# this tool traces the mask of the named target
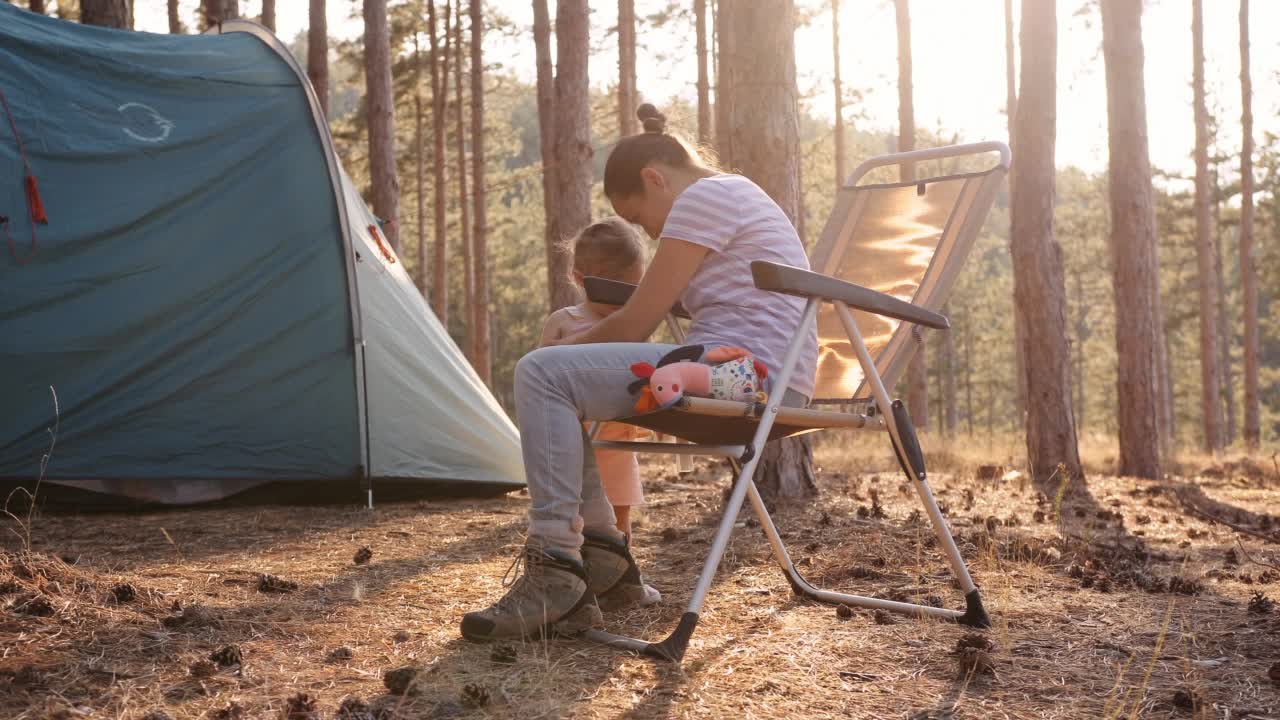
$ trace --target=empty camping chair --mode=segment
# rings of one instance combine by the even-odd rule
[[[594,441],[597,447],[644,452],[698,454],[728,457],[738,475],[685,613],[670,636],[656,643],[594,630],[585,634],[586,639],[678,662],[683,656],[744,499],[749,499],[773,553],[796,594],[813,600],[947,619],[974,627],[989,627],[990,619],[927,481],[923,455],[905,405],[888,394],[922,340],[917,327],[948,329],[948,320],[936,312],[945,302],[1010,166],[1010,150],[1001,142],[984,142],[879,156],[859,165],[839,191],[836,204],[812,256],[813,272],[767,262],[751,264],[756,287],[806,298],[805,310],[773,383],[778,390],[764,403],[734,402],[685,396],[671,408],[618,420],[681,438],[693,444]],[[752,479],[766,441],[823,429],[858,429],[886,431],[897,459],[918,493],[965,599],[965,609],[955,610],[815,589],[798,573]],[[808,327],[817,320],[819,349],[815,396],[810,409],[780,407]],[[872,169],[942,159],[971,163],[988,157],[997,152],[1000,159],[980,170],[894,183],[859,184]],[[592,301],[622,304],[633,288],[624,284],[588,277],[585,287]],[[681,341],[676,317],[687,316],[677,304],[668,320]]]

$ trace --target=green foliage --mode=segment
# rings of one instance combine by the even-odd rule
[[[486,58],[485,113],[494,394],[505,407],[513,407],[512,374],[517,359],[536,346],[548,308],[538,119],[535,90],[494,59]],[[1116,349],[1106,176],[1068,167],[1058,171],[1054,233],[1062,251],[1076,416],[1082,440],[1115,435]],[[1009,199],[1000,194],[949,302],[956,350],[955,383],[959,431],[997,434],[1022,430],[1016,411],[1012,267],[1009,252]],[[1158,176],[1156,193],[1161,291],[1180,440],[1186,446],[1197,444],[1200,431],[1198,316],[1192,199],[1185,179]],[[396,120],[401,189],[403,261],[412,274],[418,272],[418,227],[432,243],[432,145],[430,141],[431,86],[426,63],[430,48],[421,0],[391,6],[395,66]],[[1256,212],[1262,346],[1260,358],[1264,443],[1280,434],[1280,321],[1270,311],[1280,284],[1280,139],[1268,135],[1258,149]],[[346,168],[362,188],[368,185],[367,150],[362,108],[363,76],[360,42],[338,45],[331,68],[332,128]],[[836,184],[832,124],[801,107],[802,236],[810,248],[816,242],[834,204]],[[1222,179],[1220,219],[1237,410],[1240,414],[1240,320],[1237,159],[1229,147],[1214,152]],[[461,346],[467,333],[461,310],[463,291],[460,214],[453,101],[455,72],[450,52],[447,135],[450,333]],[[611,87],[591,90],[595,187],[592,210],[597,218],[612,212],[598,185],[609,149],[619,136],[616,94]],[[857,106],[859,91],[850,87],[846,112],[847,173],[868,157],[894,151],[895,137],[889,130],[867,128]],[[696,108],[685,100],[663,101],[670,127],[690,139],[696,133]],[[421,100],[424,115],[422,156],[425,217],[418,217],[414,96]],[[941,333],[929,335],[931,402],[942,403]],[[674,4],[639,21],[657,28],[690,26],[684,5]],[[918,131],[917,148],[960,141],[943,128]],[[917,176],[973,171],[973,165],[947,162],[917,166]],[[489,32],[520,37],[524,30],[487,8]],[[868,182],[897,181],[896,166],[873,171]],[[305,35],[294,41],[294,54],[305,59]],[[464,89],[465,116],[470,117],[469,84]]]

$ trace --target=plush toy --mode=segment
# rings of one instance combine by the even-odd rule
[[[642,413],[670,407],[686,395],[744,402],[766,401],[767,368],[743,349],[735,347],[717,347],[707,351],[699,344],[679,348],[664,356],[655,367],[647,363],[635,363],[630,368],[639,379],[628,386],[631,393],[640,395],[634,409]]]

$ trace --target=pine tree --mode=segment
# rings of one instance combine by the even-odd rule
[[[587,0],[558,0],[555,24],[557,52],[554,113],[555,161],[558,196],[557,203],[561,234],[574,234],[591,222],[591,190],[593,179],[588,70],[589,48],[589,10]]]
[[[469,200],[472,190],[468,182],[464,93],[464,48],[462,30],[462,9],[461,0],[456,1],[452,34],[454,61],[455,98],[454,107],[456,158],[456,171],[459,186],[458,197],[461,254],[463,266],[463,288],[462,315],[465,329],[464,352],[467,358],[474,363],[476,338],[473,317],[473,308],[475,303],[472,223],[471,218],[472,204]]]
[[[1249,0],[1241,0],[1239,14],[1240,75],[1242,104],[1241,193],[1242,192],[1239,242],[1241,287],[1243,311],[1243,360],[1244,408],[1243,435],[1248,450],[1257,450],[1260,440],[1260,408],[1258,388],[1258,364],[1259,342],[1258,319],[1258,283],[1254,252],[1254,201],[1252,88],[1250,71]]]
[[[835,179],[836,188],[841,187],[846,178],[846,169],[845,162],[846,158],[845,135],[843,116],[843,91],[840,66],[840,31],[839,26],[840,0],[831,0],[833,64],[834,70],[833,76],[834,110]]]
[[[1015,36],[1013,14],[1013,0],[1005,0],[1004,5],[1005,33],[1006,89],[1006,110],[1009,142],[1016,162],[1018,154],[1014,144],[1014,125],[1017,109]],[[1022,320],[1015,315],[1014,322],[1015,360],[1015,412],[1019,422],[1022,422],[1026,412],[1026,379],[1023,343],[1025,332],[1022,326]],[[1009,189],[1010,204],[1012,206],[1014,189],[1011,184]]]
[[[551,310],[575,304],[576,293],[571,280],[571,254],[561,243],[559,204],[560,189],[556,164],[556,82],[551,50],[551,24],[546,0],[533,0],[534,20],[533,31],[536,55],[536,89],[540,138],[541,167],[544,213],[544,237],[546,260],[548,297]]]
[[[697,84],[698,104],[698,143],[706,147],[712,143],[712,127],[709,74],[707,54],[708,50],[707,27],[707,0],[694,0],[694,9],[698,76]]]
[[[894,0],[898,54],[899,129],[897,150],[901,153],[915,149],[915,132],[912,79],[912,59],[909,0]],[[918,430],[925,430],[928,424],[928,379],[926,359],[926,347],[921,328],[913,328],[914,350],[907,371],[907,405],[913,422]],[[915,178],[914,163],[903,163],[900,167],[900,179],[905,182]]]
[[[1026,439],[1033,480],[1045,484],[1063,464],[1068,477],[1082,479],[1072,407],[1070,353],[1068,348],[1065,291],[1060,247],[1054,238],[1057,38],[1056,0],[1023,0],[1021,31],[1022,63],[1020,100],[1015,121],[1014,141],[1019,153],[1011,184],[1015,189],[1012,208],[1011,237],[1015,285],[1015,310],[1025,331],[1023,346],[1027,390]]]
[[[719,10],[720,75],[717,90],[717,105],[726,131],[718,137],[722,161],[756,182],[794,221],[800,211],[799,124],[794,47],[794,5],[792,0],[722,0]],[[763,454],[754,479],[765,496],[801,497],[816,494],[811,447],[806,437],[796,437],[769,444]]]
[[[422,68],[421,40],[418,28],[414,27],[412,31],[413,61],[413,105],[414,127],[413,151],[414,159],[414,189],[416,217],[415,227],[417,260],[414,280],[419,292],[425,294],[428,277],[428,270],[426,244],[426,225],[424,151],[424,121],[421,72]],[[434,63],[434,53],[428,61]],[[434,32],[434,21],[430,27]],[[435,15],[433,6],[430,14]],[[432,5],[434,0],[428,0]]]
[[[441,324],[448,328],[449,303],[448,288],[448,258],[446,172],[447,164],[446,139],[447,109],[447,83],[449,75],[449,31],[450,3],[446,0],[442,24],[437,19],[436,0],[427,0],[430,55],[428,62],[431,79],[432,101],[431,131],[433,152],[432,157],[433,220],[434,230],[430,289],[431,305]]]
[[[183,34],[186,30],[181,20],[179,12],[178,0],[167,0],[167,11],[169,31],[172,34]]]
[[[81,0],[80,15],[80,21],[84,24],[123,29],[130,29],[130,13],[128,0]]]
[[[326,7],[326,0],[310,0],[309,7],[308,49],[307,60],[307,73],[322,112],[327,119],[329,115],[328,59],[328,45]]]
[[[618,108],[619,130],[622,136],[632,135],[638,131],[636,111],[638,100],[636,84],[636,25],[634,0],[618,0],[618,39],[619,57]]]
[[[1141,26],[1142,0],[1101,0],[1103,43],[1108,102],[1110,199],[1112,223],[1110,238],[1113,266],[1118,368],[1116,395],[1120,453],[1119,474],[1160,479],[1158,346],[1162,341],[1157,284],[1158,263],[1156,251],[1153,193],[1148,148]]]
[[[366,91],[366,117],[368,124],[372,211],[383,221],[382,232],[398,254],[401,250],[398,216],[399,183],[395,162],[395,142],[394,101],[392,91],[389,28],[386,12],[386,0],[363,0]]]
[[[490,331],[487,244],[487,211],[484,103],[484,69],[482,49],[484,29],[482,0],[470,0],[471,48],[471,124],[472,138],[474,225],[472,254],[474,295],[471,299],[473,327],[473,366],[482,381],[488,386],[491,381]]]
[[[276,30],[276,4],[275,0],[263,0],[262,4],[261,23],[274,33]]]
[[[1208,156],[1208,115],[1205,98],[1202,0],[1192,0],[1193,84],[1195,127],[1195,209],[1198,270],[1201,385],[1201,413],[1203,424],[1203,438],[1205,449],[1214,454],[1223,448],[1221,383],[1216,305],[1218,295],[1213,257],[1214,251],[1211,235],[1211,219]]]

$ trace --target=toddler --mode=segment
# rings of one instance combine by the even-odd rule
[[[571,241],[573,258],[572,278],[580,289],[586,276],[593,276],[637,285],[643,277],[645,249],[638,233],[626,222],[614,217],[590,225]],[[632,507],[645,504],[636,453],[603,449],[593,449],[596,464],[605,493],[613,507],[618,529],[631,540],[630,511]],[[616,310],[616,306],[585,301],[575,305],[562,308],[551,314],[545,323],[540,345],[545,346],[556,340],[588,329]],[[595,437],[600,440],[625,441],[634,440],[647,432],[629,425],[605,422]],[[648,605],[660,602],[661,596],[656,589],[646,584],[638,604]]]

